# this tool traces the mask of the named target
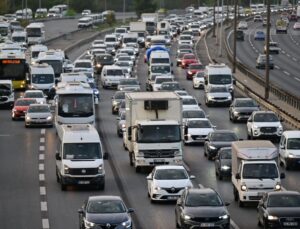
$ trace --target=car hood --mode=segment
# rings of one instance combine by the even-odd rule
[[[98,224],[104,224],[108,223],[113,224],[119,224],[128,220],[129,218],[127,213],[117,213],[99,214],[87,213],[86,218],[87,221],[92,222]]]
[[[15,106],[14,109],[18,111],[27,111],[29,107],[30,106]]]
[[[46,118],[53,115],[50,114],[52,113],[47,113],[43,112],[45,113],[27,113],[26,116],[32,118]]]
[[[280,122],[253,122],[253,126],[254,125],[258,127],[277,127],[281,126]]]
[[[223,215],[228,214],[228,213],[224,206],[216,207],[203,206],[199,207],[185,207],[184,210],[184,214],[189,215],[191,218],[196,217],[210,217],[208,218],[214,217],[218,217]]]
[[[270,215],[272,215],[282,217],[300,217],[300,207],[268,207],[269,216]]]
[[[153,183],[155,187],[157,187],[170,188],[174,187],[175,188],[191,186],[192,185],[189,179],[182,179],[178,180],[154,180],[154,183]]]
[[[230,93],[217,92],[215,93],[208,93],[208,96],[215,97],[231,97]]]
[[[207,134],[214,131],[213,128],[188,128],[188,133],[192,135],[209,135]]]

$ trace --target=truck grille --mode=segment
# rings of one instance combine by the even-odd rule
[[[273,133],[277,131],[277,128],[275,127],[261,127],[260,130],[260,132],[265,133]]]
[[[98,174],[98,168],[75,168],[77,169],[73,168],[69,168],[69,174],[72,175],[94,175]]]
[[[146,150],[148,151],[143,151],[144,155],[144,158],[173,158],[174,156],[174,151],[170,150]]]

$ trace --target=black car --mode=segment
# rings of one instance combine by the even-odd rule
[[[101,54],[96,56],[95,55],[94,62],[94,67],[95,71],[97,74],[101,74],[101,73],[103,66],[108,65],[112,65],[114,64],[114,60],[112,55],[110,54]]]
[[[233,141],[237,141],[238,139],[237,135],[232,131],[228,130],[216,130],[216,131],[209,133],[205,141],[204,148],[204,156],[211,160],[216,156],[219,149],[223,147],[229,147]]]
[[[82,207],[78,210],[79,216],[79,221],[80,229],[85,229],[108,228],[125,228],[132,229],[132,221],[129,213],[133,213],[133,209],[127,208],[124,203],[122,199],[118,196],[90,196],[84,203]]]
[[[236,40],[244,41],[244,31],[242,30],[237,30],[236,33]]]
[[[123,100],[125,100],[125,91],[117,91],[112,98],[112,114],[118,114],[118,110],[119,106],[118,108],[119,103]]]
[[[219,180],[222,180],[224,176],[229,177],[231,177],[231,173],[232,155],[232,151],[231,147],[222,147],[224,148],[220,148],[215,158],[215,170],[217,177],[218,175]]]
[[[258,214],[258,224],[267,228],[300,228],[300,193],[295,191],[274,191],[266,193],[260,201],[257,208]]]
[[[176,228],[181,228],[185,229],[194,228],[215,228],[230,229],[230,216],[226,207],[230,204],[224,203],[218,193],[214,190],[210,188],[197,189],[191,188],[193,189],[187,189],[183,192],[182,196],[178,199],[175,208],[175,212]]]
[[[253,99],[249,98],[236,98],[232,103],[229,108],[229,118],[232,122],[241,121],[247,121],[248,119],[251,115],[253,111],[257,111],[260,110],[259,106]]]

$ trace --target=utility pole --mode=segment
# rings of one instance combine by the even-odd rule
[[[233,43],[234,41],[233,54],[233,73],[237,72],[236,71],[236,41],[237,25],[237,1],[239,0],[234,0],[234,39]]]
[[[270,34],[270,0],[267,0],[267,26],[266,43],[266,58],[265,75],[265,99],[267,100],[269,97],[269,80],[270,75],[269,65],[270,58],[269,54],[269,50]]]
[[[217,30],[216,28],[217,32],[216,45],[218,45],[218,39],[219,27],[220,19],[220,15],[219,10],[220,6],[219,2],[220,4],[219,0],[217,0],[217,17],[218,15],[217,19],[217,23],[216,21]]]
[[[125,22],[125,16],[126,4],[126,0],[123,0],[123,20],[122,21],[124,25]]]
[[[216,37],[216,30],[215,32],[216,24],[216,15],[214,14],[216,14],[215,10],[216,6],[216,2],[217,0],[214,1],[213,16],[213,35],[211,36]]]
[[[219,37],[220,41],[219,54],[220,58],[222,55],[222,43],[223,43],[222,41],[223,27],[224,11],[224,0],[222,0],[221,7],[222,5],[222,9],[221,13],[222,11],[221,16],[222,14],[221,22],[220,33]]]

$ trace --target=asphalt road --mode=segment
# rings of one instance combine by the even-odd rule
[[[278,42],[279,46],[281,50],[280,54],[273,54],[275,69],[270,71],[270,81],[274,84],[291,93],[295,95],[300,96],[300,78],[299,74],[300,54],[300,31],[294,31],[293,28],[294,21],[289,24],[288,34],[276,34],[275,28],[275,24],[277,17],[272,17],[271,24],[271,40]],[[256,31],[261,30],[266,31],[266,28],[263,27],[261,22],[248,22],[248,30],[245,31],[245,41],[237,41],[237,58],[243,63],[250,67],[253,71],[257,73],[263,77],[265,77],[265,71],[256,69],[255,64],[256,59],[259,53],[263,53],[264,45],[265,41],[260,41],[254,40],[254,36]],[[230,46],[233,47],[233,36],[230,36]]]

